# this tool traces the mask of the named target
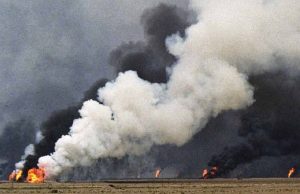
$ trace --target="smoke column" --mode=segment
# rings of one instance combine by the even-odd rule
[[[123,44],[111,52],[109,63],[115,68],[116,72],[124,72],[130,70],[136,71],[139,77],[153,83],[165,83],[168,79],[166,68],[172,65],[176,61],[175,56],[169,53],[165,44],[165,39],[172,34],[177,33],[183,38],[185,34],[184,32],[187,27],[191,25],[191,22],[189,18],[191,14],[181,8],[171,5],[161,4],[154,8],[145,10],[141,18],[141,23],[143,26],[146,41],[131,42]]]
[[[284,72],[275,72],[251,77],[250,81],[257,89],[254,96],[256,101],[252,106],[241,114],[241,126],[238,132],[240,137],[243,138],[243,142],[227,148],[219,154],[212,157],[209,163],[212,166],[219,166],[219,176],[234,176],[235,172],[230,172],[239,166],[244,167],[244,164],[253,162],[255,168],[246,172],[240,169],[239,170],[243,177],[252,176],[282,176],[286,177],[286,169],[290,168],[294,165],[299,165],[300,159],[300,145],[298,140],[300,136],[298,119],[300,114],[299,110],[300,104],[298,96],[299,96],[300,81],[298,76],[292,76]],[[255,163],[256,160],[265,160],[268,165],[261,167]],[[272,166],[273,163],[282,163],[281,165],[270,170],[267,166]],[[268,173],[264,172],[267,167]]]
[[[116,80],[99,89],[99,102],[91,100],[85,102],[80,112],[81,118],[74,121],[69,135],[63,137],[56,142],[55,151],[52,155],[40,158],[39,163],[40,167],[45,167],[49,177],[57,175],[65,169],[79,165],[89,165],[98,158],[111,157],[122,157],[128,154],[140,155],[146,152],[155,144],[175,144],[179,146],[186,142],[205,125],[208,119],[225,110],[242,108],[252,103],[252,87],[247,83],[246,76],[238,71],[238,64],[231,65],[232,61],[212,50],[209,54],[205,42],[210,34],[206,32],[211,28],[204,19],[187,30],[187,37],[184,41],[178,36],[171,37],[167,41],[170,51],[180,59],[172,71],[168,84],[152,84],[139,78],[136,73],[130,71],[120,74]],[[236,53],[237,58],[243,59],[243,53]],[[222,44],[230,44],[230,39]],[[203,8],[210,9],[204,3]],[[201,16],[205,19],[205,13]],[[245,62],[249,60],[247,56]]]
[[[136,72],[130,71],[123,72],[114,80],[98,90],[98,101],[90,100],[83,103],[80,113],[81,118],[74,120],[69,133],[58,140],[55,145],[55,153],[39,158],[39,166],[45,168],[48,178],[56,176],[66,169],[81,165],[85,166],[89,165],[99,158],[114,157],[120,158],[126,155],[141,155],[148,151],[153,145],[172,144],[179,146],[185,143],[206,124],[209,118],[213,117],[226,110],[234,110],[244,108],[253,102],[253,89],[247,80],[248,76],[281,69],[289,69],[298,70],[299,50],[299,29],[300,3],[292,0],[284,1],[265,1],[259,0],[251,1],[229,0],[221,1],[213,0],[209,1],[191,1],[191,6],[198,14],[198,22],[187,29],[185,39],[178,35],[173,35],[165,40],[169,50],[179,60],[170,71],[169,81],[165,84],[152,83],[138,77]],[[279,59],[285,62],[284,68],[278,63]]]
[[[116,72],[130,70],[135,70],[140,77],[151,82],[165,82],[167,79],[167,75],[165,65],[170,65],[176,61],[175,57],[169,53],[167,51],[164,41],[166,37],[175,33],[179,32],[181,36],[184,36],[184,29],[190,25],[189,13],[183,9],[172,5],[160,4],[153,8],[145,10],[141,22],[144,27],[146,40],[135,43],[131,42],[123,45],[112,51],[110,55],[110,64],[115,67]],[[35,152],[27,156],[24,161],[22,161],[17,164],[17,168],[23,168],[23,176],[25,176],[30,168],[37,167],[38,158],[54,152],[54,146],[56,141],[63,135],[67,135],[74,119],[79,118],[79,114],[78,111],[84,101],[91,99],[97,100],[97,92],[98,88],[103,87],[107,80],[101,79],[99,81],[95,82],[85,94],[81,102],[66,109],[54,112],[41,126],[41,133],[42,139],[34,145]],[[163,28],[157,28],[157,26],[163,26]],[[158,65],[157,61],[162,61]],[[168,21],[174,21],[171,23]]]
[[[30,118],[23,119],[12,122],[6,124],[3,134],[0,137],[0,150],[1,160],[4,160],[7,165],[5,165],[6,167],[2,169],[0,167],[0,175],[1,179],[6,179],[7,177],[6,175],[11,172],[11,168],[12,170],[14,166],[14,164],[19,158],[22,154],[22,150],[27,146],[27,148],[25,150],[25,156],[29,150],[30,151],[28,148],[32,147],[32,145],[26,146],[34,141],[34,129],[35,127]]]
[[[89,165],[95,160],[99,158],[110,157],[122,157],[128,154],[132,154],[137,155],[142,154],[149,150],[153,144],[175,144],[179,146],[185,143],[196,133],[199,126],[204,126],[208,118],[219,113],[219,112],[230,108],[235,109],[245,106],[251,101],[251,91],[242,76],[235,69],[225,65],[226,70],[226,74],[222,72],[215,72],[214,78],[218,81],[225,79],[227,73],[231,74],[231,80],[226,80],[225,84],[220,84],[217,87],[227,87],[228,82],[230,86],[228,89],[220,88],[216,96],[209,91],[196,95],[187,91],[183,91],[186,87],[179,89],[173,86],[171,80],[167,85],[151,84],[137,77],[136,73],[131,71],[119,75],[115,82],[106,84],[107,85],[99,90],[99,99],[103,104],[93,100],[85,101],[80,111],[81,118],[74,121],[68,136],[64,136],[56,142],[55,151],[51,156],[46,156],[39,159],[39,166],[46,168],[49,177],[59,174],[64,168],[71,167],[78,165]],[[209,88],[216,87],[217,85],[214,79],[206,78],[203,82],[207,82]],[[216,68],[213,64],[223,65],[218,62],[206,64]],[[213,103],[223,100],[224,103]],[[231,103],[230,107],[226,102]],[[195,90],[198,88],[189,88]]]
[[[42,138],[34,145],[34,152],[26,156],[24,160],[16,164],[16,168],[22,168],[24,172],[22,176],[26,176],[27,172],[30,168],[36,167],[39,157],[50,154],[54,151],[54,147],[55,143],[62,135],[66,135],[69,131],[69,127],[71,126],[74,119],[79,118],[78,110],[82,103],[81,102],[76,105],[69,107],[65,109],[54,112],[46,121],[42,123],[41,127],[40,134]],[[97,92],[97,88],[104,86],[107,80],[101,79],[95,82],[93,86],[87,90],[82,101],[84,101],[88,99],[96,99],[95,97]]]

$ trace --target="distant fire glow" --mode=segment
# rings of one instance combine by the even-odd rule
[[[208,177],[208,169],[204,169],[202,173],[202,177],[205,179],[209,178]]]
[[[202,177],[203,179],[214,178],[217,176],[218,168],[219,167],[216,166],[212,167],[209,171],[208,169],[204,169],[202,172]]]
[[[159,178],[160,177],[161,169],[157,169],[155,172],[155,178]]]
[[[296,168],[294,167],[293,167],[289,170],[288,174],[288,178],[291,178],[294,174],[296,172]]]
[[[22,176],[22,172],[23,174],[22,170],[16,170],[12,172],[9,176],[9,181],[20,181],[20,180]]]

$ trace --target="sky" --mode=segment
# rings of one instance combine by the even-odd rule
[[[43,1],[35,0],[22,1],[18,0],[0,0],[0,23],[0,86],[1,90],[0,97],[0,133],[7,122],[25,118],[33,120],[38,130],[39,123],[46,119],[53,111],[72,105],[81,99],[84,91],[98,79],[115,77],[113,68],[107,63],[110,51],[126,41],[135,41],[143,39],[143,32],[140,23],[140,17],[144,10],[162,2],[174,4],[183,7],[187,7],[188,2],[184,0],[154,0],[150,1],[136,0],[125,0],[121,1],[115,0],[47,0]]]

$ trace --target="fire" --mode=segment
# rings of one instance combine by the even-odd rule
[[[218,168],[217,166],[213,166],[210,170],[206,169],[205,168],[202,172],[202,178],[206,179],[211,178],[215,178],[217,176]]]
[[[33,168],[29,170],[28,173],[27,178],[27,182],[32,183],[40,183],[44,182],[45,172],[45,170],[41,168]]]
[[[21,179],[23,171],[21,170],[14,170],[9,176],[9,181],[19,181]]]
[[[155,172],[155,178],[159,178],[161,171],[161,169],[157,169]]]
[[[45,172],[45,170],[41,168],[33,168],[28,171],[28,172],[26,181],[30,183],[40,183],[44,182]],[[22,176],[23,172],[22,170],[14,170],[9,176],[9,181],[21,181]]]
[[[295,173],[296,169],[297,168],[293,167],[289,170],[288,174],[288,178],[289,178]]]
[[[210,169],[211,176],[213,176],[213,177],[217,175],[218,168],[219,167],[216,166],[212,167],[211,171]]]
[[[209,178],[208,177],[208,169],[204,169],[202,173],[202,177],[205,179]]]

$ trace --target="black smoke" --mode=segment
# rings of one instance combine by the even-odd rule
[[[176,58],[168,53],[167,49],[164,42],[167,36],[178,33],[184,37],[184,29],[190,25],[191,25],[188,12],[181,8],[171,5],[161,4],[156,7],[146,10],[142,16],[141,22],[144,28],[146,41],[125,43],[111,52],[109,63],[115,67],[116,73],[128,70],[132,70],[136,71],[140,77],[151,82],[167,82],[167,76],[166,67],[171,66],[176,60]],[[30,168],[37,167],[38,159],[42,156],[48,155],[54,151],[55,142],[63,135],[67,135],[74,119],[79,118],[78,110],[81,108],[83,102],[89,99],[97,100],[97,91],[99,88],[104,86],[107,81],[102,79],[93,84],[89,90],[85,92],[85,94],[81,102],[74,106],[69,107],[65,109],[54,112],[46,121],[42,123],[40,131],[41,131],[42,139],[34,145],[35,154],[26,156],[23,172],[23,179],[27,174],[27,172]],[[118,161],[113,159],[114,163],[118,163]],[[125,158],[122,163],[127,160]]]
[[[250,82],[255,88],[255,103],[246,110],[222,113],[217,118],[213,118],[203,130],[194,136],[192,140],[180,148],[170,145],[156,146],[144,157],[133,157],[127,156],[122,159],[101,159],[92,167],[101,170],[97,174],[92,168],[87,171],[80,167],[72,172],[76,174],[67,178],[94,179],[99,178],[98,174],[102,174],[100,177],[110,178],[121,177],[152,177],[151,171],[157,167],[162,168],[162,174],[171,168],[175,170],[171,174],[175,177],[200,177],[202,168],[207,165],[219,167],[218,175],[222,177],[234,177],[238,176],[251,177],[278,176],[285,176],[288,168],[300,162],[299,125],[297,121],[300,115],[300,102],[298,98],[300,89],[300,78],[284,72],[274,72],[250,77]],[[186,10],[173,6],[161,4],[156,7],[145,11],[140,22],[144,28],[145,40],[141,41],[124,43],[110,53],[109,64],[115,68],[115,73],[131,70],[135,70],[140,77],[151,82],[164,83],[169,79],[167,70],[177,59],[168,53],[165,43],[166,37],[177,32],[184,37],[184,30],[191,24],[190,15]],[[74,119],[79,117],[78,111],[83,101],[97,98],[97,89],[105,84],[107,80],[100,80],[87,91],[81,102],[76,105],[60,111],[55,112],[40,126],[43,137],[41,141],[35,145],[35,154],[27,157],[24,170],[36,166],[38,158],[53,152],[55,143],[61,136],[68,133]],[[284,170],[278,170],[277,166],[283,166]],[[264,169],[269,169],[274,168],[268,171]]]
[[[34,142],[35,127],[31,119],[22,119],[20,120],[16,120],[18,121],[8,123],[5,127],[3,133],[0,137],[0,154],[3,165],[2,168],[0,166],[0,178],[2,178],[7,179],[8,175],[14,167],[14,164],[20,160],[20,156],[24,154],[24,148],[29,144],[33,142]]]
[[[149,81],[158,83],[165,82],[168,80],[166,68],[172,65],[176,61],[175,57],[168,52],[165,43],[165,39],[172,34],[178,33],[183,37],[186,28],[191,25],[190,17],[190,13],[183,9],[171,5],[161,4],[156,7],[145,11],[142,16],[141,21],[144,28],[145,41],[125,43],[110,53],[110,64],[115,68],[116,72],[123,72],[129,70],[133,70],[137,72],[139,77]]]
[[[89,2],[80,0],[64,1],[33,1],[27,2],[3,0],[0,3],[0,30],[1,38],[0,51],[0,84],[1,88],[0,101],[0,133],[2,133],[7,122],[16,120],[16,118],[30,117],[37,127],[50,116],[54,110],[59,110],[76,104],[82,97],[82,93],[94,82],[100,78],[107,78],[111,79],[114,75],[113,68],[107,64],[110,51],[115,48],[123,41],[141,39],[143,34],[139,22],[139,18],[145,8],[155,5],[159,2],[170,2],[182,6],[187,6],[187,0],[169,0],[141,1],[133,3],[129,0],[125,0],[120,3],[118,0]]]
[[[241,113],[241,125],[238,131],[238,135],[243,139],[242,143],[238,143],[233,146],[227,147],[219,154],[214,155],[209,162],[209,166],[220,166],[219,176],[234,176],[229,173],[238,167],[241,169],[245,165],[249,167],[251,163],[256,164],[260,161],[269,161],[263,163],[266,165],[256,165],[257,174],[246,170],[240,175],[245,176],[282,176],[282,172],[278,167],[273,169],[271,173],[261,174],[259,170],[265,169],[270,165],[277,166],[273,163],[281,164],[284,159],[288,165],[281,166],[284,171],[288,171],[289,165],[297,165],[300,161],[300,124],[299,120],[300,114],[300,76],[291,76],[287,73],[277,72],[250,77],[250,82],[255,88],[255,92],[254,96],[256,101],[251,107]],[[294,159],[288,162],[289,157]]]
[[[47,120],[41,124],[40,133],[41,131],[42,139],[38,143],[34,144],[34,154],[28,155],[25,160],[23,171],[23,178],[26,178],[28,170],[33,167],[37,167],[38,159],[42,156],[44,156],[54,152],[55,142],[63,135],[67,135],[73,122],[73,120],[79,118],[80,116],[78,111],[82,105],[83,102],[89,99],[97,100],[97,92],[98,88],[103,87],[107,81],[106,79],[100,79],[91,86],[85,93],[83,98],[80,103],[74,106],[69,107],[65,109],[53,112],[51,116]]]

